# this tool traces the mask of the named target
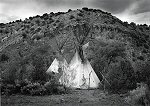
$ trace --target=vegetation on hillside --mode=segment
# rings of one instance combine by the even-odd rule
[[[5,84],[16,84],[16,81],[24,82],[25,79],[33,83],[46,83],[51,78],[45,73],[48,68],[58,53],[57,47],[55,40],[57,39],[60,45],[67,38],[69,38],[63,47],[64,53],[63,53],[67,61],[69,62],[73,55],[75,51],[75,46],[74,42],[78,45],[80,45],[79,40],[83,41],[82,44],[90,42],[90,47],[86,50],[87,54],[87,57],[91,63],[96,73],[102,82],[103,86],[110,91],[117,93],[122,91],[131,89],[136,88],[136,82],[142,82],[146,83],[150,86],[149,81],[150,83],[150,26],[146,25],[137,25],[133,22],[129,24],[127,22],[123,22],[114,16],[109,13],[100,10],[94,9],[83,8],[80,10],[69,10],[65,14],[64,12],[52,13],[48,14],[46,13],[41,16],[29,17],[29,19],[21,20],[17,20],[14,22],[10,22],[5,24],[1,23],[0,26],[0,61],[1,81]],[[84,28],[79,28],[83,25],[91,27],[90,31],[87,36],[84,36]],[[77,35],[73,34],[74,30],[72,30],[77,27],[78,29]],[[78,40],[75,38],[80,38]]]

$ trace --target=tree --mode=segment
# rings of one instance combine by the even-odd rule
[[[33,82],[40,81],[46,81],[46,72],[45,74],[46,70],[44,68],[44,63],[45,65],[43,58],[39,55],[33,55],[32,58],[32,63],[35,68],[35,69],[32,73],[32,80]]]
[[[75,43],[76,48],[78,51],[81,58],[82,62],[84,62],[84,59],[82,47],[87,39],[91,37],[89,36],[93,27],[94,26],[89,25],[88,23],[84,22],[85,23],[78,24],[74,26],[71,26],[71,28],[73,32],[74,37],[76,38],[77,44]]]

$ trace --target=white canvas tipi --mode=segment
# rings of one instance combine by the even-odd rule
[[[96,74],[91,66],[89,61],[86,59],[84,63],[82,62],[80,57],[77,51],[76,52],[69,65],[70,67],[71,72],[72,70],[71,80],[70,80],[71,82],[70,87],[84,89],[93,88],[97,88],[99,85],[100,81]]]
[[[53,72],[56,73],[60,73],[58,72],[59,66],[59,61],[55,58],[54,60],[46,72],[47,73]]]
[[[69,85],[70,81],[69,78],[71,77],[69,77],[71,73],[69,70],[69,66],[66,60],[67,59],[64,59],[60,61],[59,61],[55,58],[51,65],[46,72],[46,73],[50,73],[53,72],[57,74],[57,78],[59,78],[58,81],[59,79],[59,83],[68,87],[69,87],[70,83]],[[59,69],[60,67],[60,71]]]

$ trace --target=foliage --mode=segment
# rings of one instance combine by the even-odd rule
[[[18,83],[18,81],[14,84],[6,84],[2,83],[1,86],[1,94],[4,95],[20,94],[26,95],[37,96],[47,95],[56,94],[60,94],[69,93],[69,89],[59,84],[57,80],[53,79],[47,82],[35,82],[33,83],[27,80],[19,81]]]
[[[86,7],[81,8],[86,11],[88,11],[88,8]]]
[[[150,104],[150,94],[149,96],[150,92],[148,89],[147,85],[143,83],[138,83],[138,87],[135,89],[129,92],[129,96],[125,98],[126,102],[130,103],[131,104],[136,104],[137,105],[138,104],[146,106],[149,106]]]
[[[71,12],[73,10],[69,9],[68,12]]]
[[[108,41],[104,42],[105,41],[99,41],[101,42],[97,42],[97,46],[94,48],[93,47],[89,48],[93,51],[93,57],[92,55],[94,61],[93,63],[94,69],[98,76],[102,82],[104,87],[111,92],[115,93],[119,93],[125,91],[129,90],[127,89],[131,89],[135,88],[136,84],[136,80],[134,70],[130,62],[126,57],[127,56],[126,51],[126,45],[119,42],[112,42]],[[98,46],[102,46],[98,48],[100,49],[95,49],[97,48],[97,47]]]
[[[74,19],[75,18],[72,14],[70,17],[70,19]]]
[[[0,62],[8,61],[9,57],[5,54],[2,54],[0,57]]]
[[[131,80],[126,73],[132,76],[131,73],[134,70],[136,76],[136,80],[139,82],[144,81],[142,82],[148,83],[150,79],[149,68],[150,49],[150,26],[146,25],[137,25],[133,22],[129,24],[127,22],[123,22],[109,13],[103,11],[98,9],[89,9],[85,7],[85,8],[74,11],[70,9],[65,13],[61,12],[55,13],[51,12],[50,14],[46,13],[41,16],[38,15],[33,17],[26,18],[24,21],[20,20],[7,23],[6,24],[0,23],[0,37],[1,41],[0,48],[1,55],[0,60],[0,67],[2,71],[2,79],[5,83],[10,84],[14,84],[16,80],[22,80],[26,78],[33,82],[43,82],[47,81],[47,77],[45,74],[45,72],[50,65],[56,54],[54,54],[56,51],[49,47],[43,47],[46,45],[52,46],[55,41],[54,39],[59,36],[60,37],[59,41],[61,42],[66,36],[70,38],[64,45],[65,57],[69,58],[69,61],[75,49],[73,40],[78,45],[82,45],[87,42],[100,42],[90,45],[91,50],[87,51],[88,59],[90,59],[93,67],[96,73],[102,81],[103,78],[100,72],[106,77],[111,76],[117,76],[112,83],[120,89],[119,85],[123,85],[127,84],[126,87],[132,86]],[[127,53],[128,52],[126,44],[130,44],[130,47],[134,50],[135,55],[130,57]],[[92,31],[88,34],[89,28],[90,30],[89,24],[92,28]],[[6,37],[8,39],[3,42],[2,39]],[[122,73],[126,74],[121,79]],[[70,26],[75,26],[71,30]],[[73,35],[74,31],[77,35]],[[78,37],[78,41],[74,39]],[[123,81],[128,77],[127,81]],[[52,33],[56,31],[59,33]],[[57,46],[53,46],[54,49]]]
[[[119,63],[111,66],[108,73],[106,74],[106,78],[109,83],[109,86],[105,80],[105,82],[107,85],[107,89],[109,89],[109,91],[116,93],[120,93],[118,92],[127,90],[131,89],[134,89],[136,86],[136,80],[135,76],[134,71],[129,61],[123,60],[122,59]]]
[[[5,70],[6,71],[2,73],[2,78],[4,83],[13,84],[15,83],[16,75],[16,71],[17,71],[16,67],[10,66],[9,68]]]
[[[31,83],[27,85],[22,88],[21,89],[21,93],[26,95],[30,95],[34,96],[39,95],[44,95],[46,91],[46,90],[43,85],[40,85],[40,83]]]
[[[59,94],[66,93],[67,90],[66,89],[64,86],[59,84],[58,81],[57,81],[54,79],[53,79],[48,82],[44,84],[46,85],[44,85],[46,89],[48,95],[49,94]]]
[[[150,61],[145,61],[147,62],[136,62],[135,64],[135,68],[134,66],[136,74],[136,78],[139,83],[142,82],[147,83],[147,85],[150,79]]]
[[[32,75],[32,80],[33,82],[40,81],[46,81],[46,75],[44,67],[44,61],[42,57],[35,55],[32,56],[33,62],[33,66],[35,66],[35,70],[33,70]]]

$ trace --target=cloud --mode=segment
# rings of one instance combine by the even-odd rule
[[[143,15],[145,16],[144,18],[140,15],[138,15],[142,13],[145,14],[149,14],[150,10],[150,0],[0,0],[0,14],[4,15],[0,17],[0,22],[7,22],[18,19],[22,19],[30,17],[30,16],[41,15],[45,13],[56,12],[60,11],[64,12],[68,10],[69,9],[74,9],[81,8],[86,6],[92,8],[97,8],[110,12],[118,17],[122,20],[129,21],[129,22],[131,21],[131,17],[136,16],[132,21],[137,22],[139,21],[140,23],[145,19],[150,21],[147,16],[149,15]]]
[[[122,12],[127,8],[133,3],[134,3],[135,0],[92,0],[91,4],[93,7],[105,9],[103,10],[108,11],[112,13],[118,13]]]
[[[138,5],[135,11],[133,12],[136,14],[140,13],[149,12],[150,10],[150,0],[140,0],[139,2],[138,0]]]
[[[138,24],[146,24],[150,25],[150,12],[149,8],[148,3],[150,3],[150,1],[148,1],[147,0],[140,0],[138,1],[138,0],[133,3],[127,8],[122,12],[117,14],[113,14],[115,15],[120,19],[123,21],[132,22],[134,22]],[[145,7],[143,7],[144,5],[144,3],[145,5]],[[146,1],[147,1],[147,3],[146,5],[145,2],[146,4]]]
[[[0,22],[1,20],[4,24],[5,23],[16,20],[17,19],[19,18],[15,16],[9,16],[4,14],[0,14],[1,18],[0,16]]]
[[[70,8],[72,9],[81,8],[81,0],[0,0],[0,14],[3,14],[3,20],[1,16],[0,21],[1,22],[8,22],[6,21],[10,22],[9,21],[4,19],[9,19],[10,16],[10,18],[12,17],[16,17],[16,19],[24,19],[30,17],[30,16],[41,15],[45,13],[56,12],[61,11],[63,11],[61,12],[66,11]],[[12,21],[12,20],[13,19],[9,20]]]
[[[131,22],[135,22],[137,24],[146,24],[150,25],[150,17],[149,19],[150,15],[150,12],[143,12],[145,13],[131,14],[118,14],[114,15],[116,16],[123,21],[126,21],[130,23]]]
[[[33,0],[36,2],[41,4],[41,3],[46,5],[47,6],[63,6],[63,5],[67,6],[71,6],[76,7],[80,5],[81,5],[82,0]]]

